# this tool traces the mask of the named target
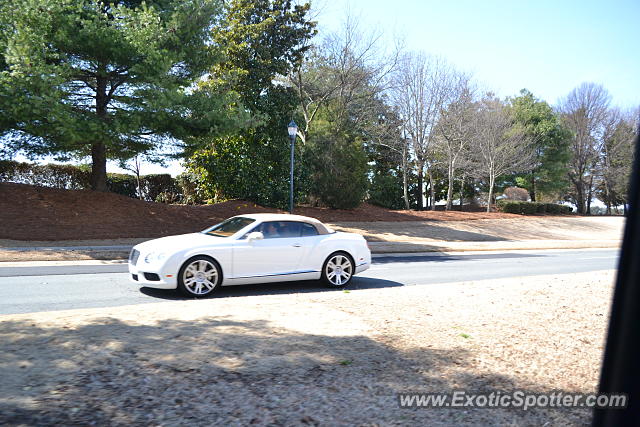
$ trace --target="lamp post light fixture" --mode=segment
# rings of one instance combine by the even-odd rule
[[[290,195],[289,212],[293,214],[294,196],[294,146],[298,128],[295,122],[292,120],[288,126],[288,132],[290,139]]]

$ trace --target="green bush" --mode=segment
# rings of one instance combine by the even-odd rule
[[[151,201],[158,201],[159,195],[165,193],[165,195],[171,193],[177,195],[173,198],[179,198],[179,189],[175,181],[170,174],[151,174],[147,175],[141,176],[141,187],[146,200]],[[167,198],[163,196],[162,200],[166,200]],[[173,203],[171,202],[162,202],[165,203]]]
[[[551,203],[547,203],[545,204],[546,208],[546,212],[548,213],[555,214],[560,214],[562,205]]]
[[[8,160],[0,160],[0,182],[12,182],[40,186],[64,189],[89,189],[91,173],[89,168],[82,166],[52,164],[40,165],[23,162],[19,162]],[[161,193],[173,193],[176,195],[172,199],[180,199],[180,191],[174,179],[168,174],[154,174],[141,176],[141,190],[147,201],[155,201]],[[125,174],[107,173],[107,188],[112,192],[134,198],[138,197],[136,176]],[[167,199],[166,195],[163,200]]]
[[[39,165],[8,160],[0,160],[0,181],[20,183],[41,186],[65,189],[83,189],[90,187],[90,172],[76,166],[53,164]]]
[[[402,179],[392,175],[384,175],[377,173],[373,177],[369,191],[369,198],[367,202],[390,209],[403,209],[405,206],[403,196]]]
[[[180,196],[178,193],[172,192],[162,192],[156,197],[155,202],[158,203],[172,204],[177,203],[180,201]]]
[[[360,205],[366,194],[368,181],[367,176],[367,159],[360,143],[338,138],[334,140],[330,137],[323,135],[317,137],[306,146],[307,163],[310,167],[311,189],[311,194],[326,206],[336,209],[353,209]]]
[[[109,173],[107,175],[107,187],[111,192],[129,197],[136,198],[138,197],[137,192],[137,181],[135,176],[125,174]]]
[[[570,206],[566,206],[552,203],[546,203],[505,200],[504,199],[497,202],[497,206],[502,212],[509,213],[528,215],[539,213],[564,214],[570,214],[573,210]]]
[[[182,197],[180,201],[185,204],[204,204],[205,198],[203,192],[200,188],[200,183],[196,175],[191,172],[184,172],[176,177],[175,181],[180,193]]]
[[[538,203],[534,202],[521,202],[520,208],[521,207],[522,214],[527,215],[537,214],[538,205]]]

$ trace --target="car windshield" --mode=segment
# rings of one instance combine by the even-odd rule
[[[226,220],[203,231],[203,233],[213,236],[220,237],[228,237],[234,234],[248,225],[256,221],[250,218],[240,217],[235,217]]]

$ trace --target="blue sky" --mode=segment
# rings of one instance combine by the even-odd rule
[[[569,0],[510,1],[498,0],[473,1],[467,0],[434,1],[384,0],[317,0],[314,4],[319,13],[318,19],[321,31],[338,29],[348,11],[358,19],[363,30],[382,29],[388,44],[395,37],[404,37],[406,49],[423,51],[442,56],[465,71],[471,72],[480,83],[502,96],[516,95],[525,86],[536,95],[553,105],[581,82],[590,81],[603,84],[612,96],[614,105],[626,108],[640,105],[640,26],[637,21],[640,16],[640,0],[583,1]]]

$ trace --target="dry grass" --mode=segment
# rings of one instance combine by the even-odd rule
[[[3,316],[0,320],[1,355],[0,360],[0,424],[68,425],[72,424],[237,425],[544,425],[587,424],[591,413],[583,408],[518,410],[512,409],[455,409],[405,410],[398,408],[396,392],[445,392],[462,388],[475,392],[501,390],[592,392],[596,387],[614,273],[601,272],[422,286],[404,286],[375,289],[217,298],[198,301],[179,301],[123,307]]]

